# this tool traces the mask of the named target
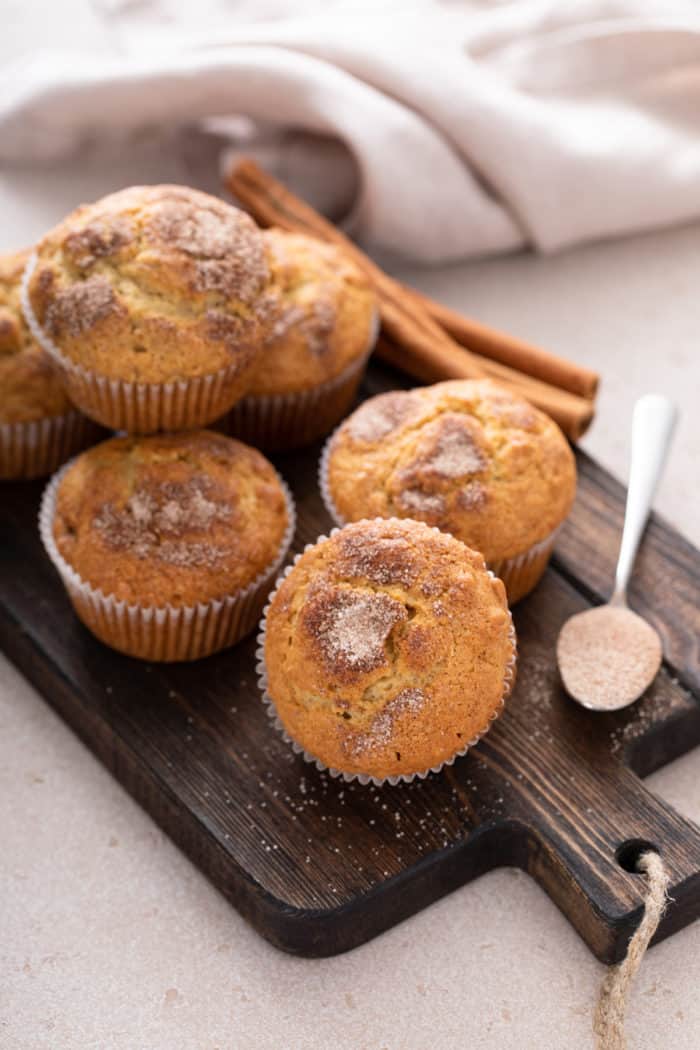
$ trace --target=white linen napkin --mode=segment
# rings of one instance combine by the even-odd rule
[[[310,201],[348,224],[360,240],[426,262],[531,246],[546,253],[586,240],[675,223],[700,216],[700,8],[691,0],[532,0],[495,6],[421,0],[410,3],[307,3],[210,0],[103,0],[97,6],[114,31],[113,55],[45,51],[25,59],[0,73],[0,162],[39,164],[74,151],[87,139],[149,134],[149,129],[197,125],[264,161]]]

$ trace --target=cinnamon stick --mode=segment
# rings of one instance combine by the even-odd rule
[[[410,290],[421,301],[433,318],[460,344],[487,358],[557,387],[586,398],[593,399],[597,391],[599,376],[593,371],[551,353],[511,335],[507,335],[429,298],[414,288]]]
[[[229,174],[226,181],[229,188],[262,226],[276,225],[291,232],[301,232],[338,245],[363,269],[374,286],[380,303],[382,333],[377,350],[378,355],[423,382],[433,382],[451,378],[477,378],[491,376],[551,415],[573,441],[585,432],[593,416],[593,401],[537,377],[537,371],[549,359],[550,375],[567,382],[567,368],[551,368],[552,362],[560,362],[574,371],[573,383],[578,367],[539,350],[525,362],[535,375],[489,358],[485,350],[499,340],[506,343],[496,353],[514,360],[525,352],[526,345],[462,317],[465,327],[455,323],[460,315],[430,300],[387,275],[336,227],[250,160],[242,160]],[[455,332],[467,342],[467,329],[474,338],[475,329],[484,329],[476,339],[483,354],[476,355],[445,332],[442,321],[450,323]],[[595,391],[595,382],[591,387],[590,376],[597,380],[592,372],[584,382],[587,389]]]
[[[594,407],[591,401],[519,373],[501,364],[476,355],[472,355],[487,375],[526,399],[553,418],[572,441],[576,441],[585,433],[594,415]],[[470,378],[462,371],[460,358],[452,358],[447,369],[437,369],[421,355],[417,355],[404,345],[399,345],[381,333],[375,348],[376,356],[422,382],[431,383],[449,379]]]

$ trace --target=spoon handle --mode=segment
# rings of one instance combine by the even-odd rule
[[[677,420],[676,406],[664,396],[650,394],[642,397],[635,403],[633,414],[630,471],[623,531],[615,578],[615,588],[611,601],[615,604],[626,604],[626,591],[640,541],[651,507],[656,489],[664,468]]]

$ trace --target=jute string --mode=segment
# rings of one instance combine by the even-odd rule
[[[602,983],[594,1019],[594,1028],[597,1050],[625,1050],[627,1043],[625,1035],[625,1015],[631,987],[648,945],[656,930],[666,907],[669,878],[661,858],[656,852],[648,851],[640,856],[637,862],[637,870],[646,876],[647,886],[644,902],[644,912],[638,928],[630,941],[625,959],[618,965],[609,969]]]

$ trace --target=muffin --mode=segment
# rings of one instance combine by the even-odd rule
[[[574,454],[557,425],[544,413],[490,381],[455,380],[409,391],[395,391],[365,401],[336,431],[322,457],[320,483],[328,509],[338,524],[372,516],[417,518],[450,533],[483,554],[490,569],[503,579],[511,604],[524,596],[536,585],[545,570],[558,529],[571,509],[577,487]]]
[[[24,308],[35,335],[59,364],[69,396],[86,414],[111,427],[141,433],[199,427],[221,416],[244,393],[269,320],[269,271],[260,231],[248,215],[219,199],[185,187],[163,185],[127,188],[74,211],[41,241],[27,269]]]
[[[217,433],[202,431],[176,434],[113,438],[78,456],[59,472],[46,490],[39,519],[43,542],[63,580],[78,616],[97,637],[113,648],[143,659],[168,661],[193,660],[233,644],[254,627],[274,577],[288,549],[294,526],[294,509],[288,490],[268,461],[257,451]]]
[[[378,520],[353,523],[308,547],[280,582],[267,609],[261,636],[261,688],[279,727],[306,759],[348,779],[397,782],[436,771],[475,743],[499,714],[512,685],[515,667],[515,636],[502,582],[487,571],[482,557],[451,536],[413,520]]]
[[[225,423],[226,431],[258,447],[275,450],[298,447],[312,442],[330,431],[351,408],[376,336],[379,316],[374,292],[360,269],[337,247],[306,236],[271,228],[263,234],[270,272],[274,321],[264,349],[254,366],[248,395],[234,406]]]
[[[59,376],[51,360],[33,338],[23,318],[20,305],[20,284],[23,271],[30,253],[23,251],[0,257],[0,479],[34,478],[50,473],[68,458],[97,439],[101,433],[101,429],[74,408],[63,389]]]

